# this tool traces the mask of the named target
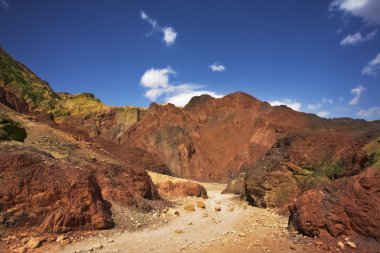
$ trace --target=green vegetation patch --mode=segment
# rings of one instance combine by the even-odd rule
[[[18,141],[23,142],[24,140],[27,136],[25,129],[22,127],[20,123],[14,121],[8,117],[3,115],[0,115],[0,140],[5,141],[15,140]]]
[[[51,111],[54,107],[55,101],[58,97],[53,91],[47,82],[41,80],[32,72],[26,67],[22,64],[16,61],[10,56],[0,47],[0,85],[4,87],[8,90],[24,99],[27,103],[37,110],[47,112]]]
[[[55,108],[54,112],[55,118],[64,118],[72,116],[75,117],[84,117],[95,116],[100,114],[104,112],[108,107],[101,102],[100,100],[90,93],[85,93],[73,95],[66,93],[59,93],[60,98],[61,98]]]
[[[364,147],[364,149],[367,155],[368,159],[369,166],[375,168],[379,168],[380,170],[380,138],[377,138],[377,139],[371,142]]]

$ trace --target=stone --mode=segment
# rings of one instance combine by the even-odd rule
[[[36,237],[34,237],[30,239],[25,246],[27,247],[25,248],[34,249],[40,247],[42,245],[43,239]]]
[[[207,198],[207,192],[205,188],[200,184],[193,182],[188,181],[182,182],[173,182],[169,180],[167,181],[156,184],[159,194],[164,196],[171,197],[177,197],[181,196],[186,197],[190,196],[197,197],[201,197],[205,199]]]
[[[176,229],[174,232],[177,234],[181,234],[185,232],[184,231],[180,229]]]
[[[338,241],[337,245],[341,250],[345,250],[346,247],[345,246],[343,242],[339,241]]]
[[[220,206],[216,206],[218,207],[215,207],[215,211],[219,211],[217,212],[221,211],[221,207]]]
[[[188,204],[184,206],[184,210],[189,211],[195,211],[195,206],[192,204]]]
[[[66,236],[62,235],[61,235],[57,237],[56,242],[59,243],[60,243],[66,239]]]
[[[200,208],[201,208],[205,209],[206,207],[204,202],[202,201],[198,201],[197,203],[197,207]]]
[[[17,248],[12,251],[14,253],[23,253],[27,252],[27,250],[25,246],[24,246]]]
[[[356,249],[357,247],[357,246],[354,242],[348,241],[347,240],[347,245],[351,248]]]

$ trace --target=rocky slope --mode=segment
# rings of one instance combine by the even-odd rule
[[[224,192],[238,194],[255,206],[277,208],[287,213],[290,206],[298,231],[310,235],[330,235],[335,236],[352,233],[379,238],[371,232],[360,232],[369,224],[365,217],[358,215],[365,210],[353,208],[342,211],[338,206],[351,197],[344,192],[356,190],[355,196],[377,195],[379,191],[357,186],[370,170],[380,170],[378,140],[380,133],[380,121],[369,122],[350,119],[323,119],[311,114],[300,113],[283,106],[272,106],[247,94],[237,92],[218,99],[205,95],[195,97],[183,108],[178,108],[171,104],[163,105],[151,104],[149,108],[107,106],[90,93],[79,94],[55,93],[48,84],[40,79],[22,64],[12,59],[4,50],[0,50],[0,102],[18,112],[33,115],[33,119],[73,135],[77,140],[86,141],[106,154],[107,159],[121,159],[125,165],[101,162],[95,157],[63,156],[72,162],[93,173],[101,189],[102,197],[114,203],[122,202],[149,210],[149,204],[144,200],[158,198],[157,191],[142,169],[149,169],[180,177],[206,181],[231,182]],[[338,234],[329,226],[339,219],[346,220]],[[376,198],[363,198],[359,204],[376,208]],[[306,211],[312,208],[325,213],[327,218],[323,219]],[[372,176],[371,185],[377,185],[377,176]],[[325,198],[336,199],[325,206]],[[378,228],[379,221],[375,219],[373,227]],[[333,212],[337,218],[330,221]],[[310,208],[302,209],[311,203]]]

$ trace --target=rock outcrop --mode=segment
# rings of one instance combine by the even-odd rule
[[[309,236],[331,236],[336,237],[342,235],[351,236],[359,234],[360,235],[380,240],[380,218],[379,214],[380,206],[380,173],[379,169],[368,169],[356,176],[339,179],[334,182],[321,187],[304,192],[297,200],[291,210],[290,225],[297,229],[299,232]]]
[[[103,165],[99,164],[95,166],[88,165],[93,171],[99,183],[103,197],[109,202],[116,203],[122,206],[135,207],[139,209],[147,210],[152,209],[148,200],[159,200],[160,197],[155,186],[146,171],[138,168],[134,168],[124,165],[109,164]]]
[[[21,229],[50,232],[63,232],[80,229],[103,229],[111,227],[113,224],[110,211],[102,197],[101,190],[94,175],[89,170],[76,168],[56,160],[50,155],[30,147],[22,147],[14,145],[0,145],[0,186],[0,224],[5,228]]]

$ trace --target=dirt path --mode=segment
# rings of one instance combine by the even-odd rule
[[[106,236],[93,237],[67,246],[59,251],[63,253],[80,252],[308,252],[313,251],[314,247],[310,240],[299,236],[291,236],[287,230],[287,218],[278,215],[272,210],[254,208],[246,204],[232,195],[225,195],[219,194],[226,185],[218,184],[203,184],[208,191],[209,198],[204,201],[206,209],[198,208],[194,211],[187,211],[183,210],[183,204],[193,204],[202,199],[192,198],[185,198],[177,200],[178,206],[167,213],[160,214],[160,218],[170,220],[167,224],[159,228],[154,229],[148,228],[141,231],[116,233]],[[154,175],[152,180],[157,181],[161,176]],[[214,207],[220,207],[221,211],[216,211]],[[180,215],[175,215],[173,211],[178,211]]]

